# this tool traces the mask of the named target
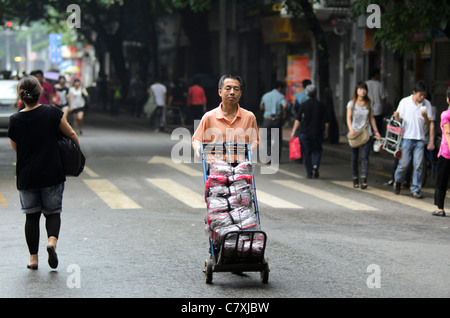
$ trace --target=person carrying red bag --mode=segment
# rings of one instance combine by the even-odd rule
[[[300,139],[301,147],[305,163],[307,178],[319,178],[319,168],[321,160],[322,148],[322,140],[328,138],[329,117],[325,105],[316,98],[317,92],[315,85],[310,84],[305,88],[308,99],[300,105],[294,125],[291,134],[291,138],[294,138],[296,130],[300,125]],[[314,155],[314,162],[312,162],[312,155]]]

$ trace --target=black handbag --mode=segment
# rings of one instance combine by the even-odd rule
[[[58,144],[61,156],[64,172],[66,176],[73,176],[77,177],[83,172],[85,164],[86,159],[81,150],[73,141],[61,132],[59,132],[58,140]]]

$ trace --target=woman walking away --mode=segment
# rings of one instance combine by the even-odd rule
[[[73,115],[73,124],[76,131],[81,135],[82,133],[82,129],[84,113],[86,104],[85,100],[88,96],[87,90],[83,88],[79,79],[75,79],[72,86],[69,91],[69,106],[70,104],[69,110]]]
[[[58,264],[56,248],[61,223],[60,214],[62,210],[62,201],[65,178],[58,146],[58,136],[59,130],[71,139],[79,146],[78,136],[68,123],[62,112],[57,106],[43,105],[39,104],[39,98],[42,92],[42,88],[35,76],[26,76],[20,80],[17,90],[19,98],[23,101],[25,108],[11,116],[8,133],[12,147],[17,156],[16,170],[17,182],[22,210],[26,215],[25,230],[25,235],[30,255],[30,260],[26,268],[33,269],[38,269],[38,254],[40,231],[39,223],[42,212],[46,219],[48,261],[51,268],[56,268]]]
[[[373,144],[372,129],[377,140],[382,139],[378,131],[373,113],[373,109],[371,107],[371,102],[367,94],[368,90],[367,85],[363,82],[359,82],[355,88],[352,100],[347,103],[347,125],[351,136],[355,135],[363,129],[366,129],[370,137],[366,143],[358,147],[352,148],[351,157],[351,163],[353,182],[353,188],[359,188],[359,179],[358,166],[359,148],[362,148],[361,159],[361,188],[366,189],[368,185],[367,182],[370,150]]]
[[[437,216],[446,216],[444,209],[444,202],[447,190],[447,187],[450,174],[450,87],[448,87],[446,95],[446,100],[449,107],[446,111],[442,112],[441,117],[441,123],[442,139],[438,155],[438,170],[436,180],[435,192],[434,197],[434,202],[437,207],[436,211],[432,212],[432,215]]]
[[[58,79],[58,83],[54,85],[55,91],[55,103],[63,112],[66,119],[69,111],[69,104],[68,97],[69,89],[66,85],[66,80],[65,78],[62,74]]]

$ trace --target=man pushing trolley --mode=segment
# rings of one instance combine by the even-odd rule
[[[253,168],[252,155],[260,140],[255,115],[239,106],[239,101],[242,95],[243,83],[239,76],[226,74],[219,81],[218,92],[223,101],[218,107],[206,113],[203,117],[192,139],[192,144],[196,158],[201,158],[205,185],[205,198],[207,209],[205,222],[210,244],[210,257],[204,262],[205,283],[212,283],[213,272],[232,272],[239,273],[249,271],[260,271],[262,283],[268,283],[269,267],[264,255],[267,238],[266,233],[261,230]]]

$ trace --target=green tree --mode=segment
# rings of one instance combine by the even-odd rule
[[[375,39],[377,42],[381,42],[388,48],[394,52],[399,53],[423,48],[426,43],[430,43],[441,32],[450,39],[450,4],[448,0],[416,0],[412,1],[402,0],[361,0],[352,2],[351,9],[354,19],[371,14],[366,12],[367,8],[370,4],[377,4],[381,10],[381,24],[380,28],[376,28]]]
[[[150,67],[151,71],[155,76],[159,74],[158,43],[158,32],[156,22],[158,17],[170,13],[181,10],[187,10],[197,13],[210,9],[210,0],[148,0],[144,1],[136,0],[81,0],[76,3],[80,8],[81,27],[74,29],[80,41],[86,41],[95,47],[97,58],[100,64],[100,76],[104,77],[105,72],[103,59],[104,53],[109,52],[115,72],[120,76],[122,87],[122,96],[126,96],[130,79],[128,64],[125,58],[123,45],[126,40],[138,43],[136,55],[141,66],[138,68],[144,72]],[[33,21],[42,20],[49,24],[53,31],[64,33],[67,29],[67,20],[71,12],[67,12],[68,5],[73,4],[73,0],[0,0],[0,19],[15,18],[20,24],[27,24]],[[189,27],[189,23],[182,24]]]

